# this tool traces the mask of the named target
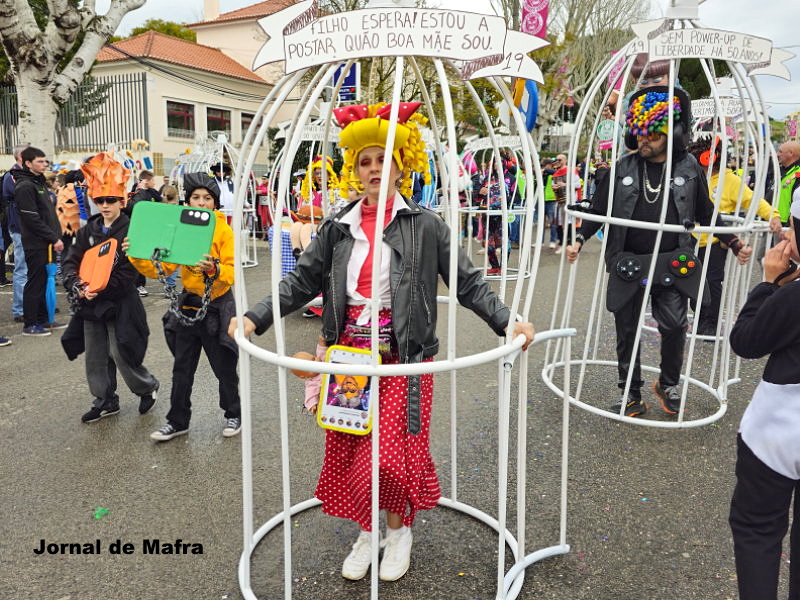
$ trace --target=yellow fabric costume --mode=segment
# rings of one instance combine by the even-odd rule
[[[743,187],[741,206],[741,210],[748,210],[752,201],[753,193],[751,189],[743,183],[740,177],[733,173],[731,169],[725,169],[719,209],[720,213],[732,214],[736,210],[740,187]],[[777,210],[773,210],[770,204],[762,198],[758,204],[757,215],[767,221],[779,214]],[[716,198],[716,193],[719,182],[719,172],[711,176],[709,183],[709,194],[713,203]],[[700,234],[700,246],[704,247],[707,243],[708,234]],[[719,240],[715,237],[711,242],[716,244]]]
[[[216,221],[211,248],[209,252],[211,256],[219,259],[219,275],[212,285],[211,298],[213,300],[223,295],[230,289],[234,282],[234,238],[233,231],[227,223],[227,217],[219,211],[215,211]],[[166,275],[173,273],[178,267],[182,267],[181,278],[184,288],[189,291],[202,297],[205,287],[203,271],[196,267],[163,262],[162,266]],[[150,259],[137,259],[129,256],[129,259],[141,274],[150,278],[156,278],[158,274]]]

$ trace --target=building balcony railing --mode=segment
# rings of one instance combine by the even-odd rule
[[[168,137],[172,137],[186,139],[194,139],[195,135],[195,131],[186,129],[175,128],[169,127],[167,130]]]

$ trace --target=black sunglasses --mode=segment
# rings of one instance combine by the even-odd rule
[[[109,205],[115,204],[121,199],[114,197],[103,197],[94,200],[95,204],[100,205],[106,204]]]

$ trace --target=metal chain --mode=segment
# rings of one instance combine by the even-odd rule
[[[157,272],[157,279],[163,284],[165,296],[170,300],[169,311],[176,317],[181,325],[190,326],[199,321],[203,320],[207,312],[211,297],[212,286],[219,274],[219,258],[212,259],[216,267],[214,275],[210,276],[204,273],[204,290],[201,300],[201,305],[195,316],[191,317],[182,312],[179,299],[180,294],[176,290],[175,286],[168,284],[166,280],[167,275],[164,272],[161,259],[161,253],[166,252],[166,248],[156,248],[151,258],[151,260]]]
[[[83,284],[78,279],[67,292],[67,299],[70,307],[71,315],[76,315],[81,306],[81,300],[82,302],[81,294],[83,290]]]

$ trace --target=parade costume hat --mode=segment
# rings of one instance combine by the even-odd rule
[[[655,77],[669,75],[670,60],[658,60],[649,62],[649,53],[640,53],[637,54],[631,67],[631,76],[637,80],[641,78],[648,79]]]
[[[214,199],[215,207],[219,207],[220,190],[216,180],[204,172],[186,173],[183,178],[183,186],[187,204],[194,190],[201,188],[205,188],[211,194]]]
[[[391,104],[379,103],[372,105],[354,105],[339,107],[333,111],[338,124],[342,129],[339,135],[339,146],[344,149],[344,163],[339,187],[346,196],[349,186],[359,192],[363,192],[363,187],[356,173],[355,163],[360,152],[365,148],[375,146],[385,148],[390,125]],[[391,152],[393,159],[403,174],[400,192],[405,197],[411,197],[412,172],[423,173],[425,182],[430,183],[428,159],[418,126],[427,123],[427,118],[414,113],[421,104],[417,102],[403,102],[399,107],[393,146]]]
[[[702,138],[692,143],[686,150],[694,155],[701,166],[707,167],[711,164],[719,166],[721,156],[720,152],[721,140],[720,136],[716,136],[713,142],[710,138]]]
[[[677,149],[685,149],[692,119],[691,110],[691,101],[687,93],[680,88],[674,87],[674,96],[669,100],[669,86],[656,86],[637,91],[631,98],[630,105],[626,118],[627,129],[625,141],[627,146],[634,149],[638,147],[636,135],[645,136],[652,133],[668,133],[670,109],[673,113],[673,146]]]
[[[126,187],[131,172],[110,155],[105,153],[99,153],[82,164],[80,169],[84,176],[89,195],[95,200],[102,198],[118,198],[123,199],[123,206],[126,195]]]
[[[305,176],[301,185],[300,194],[304,200],[308,200],[312,190],[316,190],[316,185],[313,174],[314,170],[323,168],[323,158],[317,154],[305,172]],[[333,168],[333,160],[329,157],[325,157],[325,166],[327,173],[327,188],[334,189],[339,186],[339,180]]]

